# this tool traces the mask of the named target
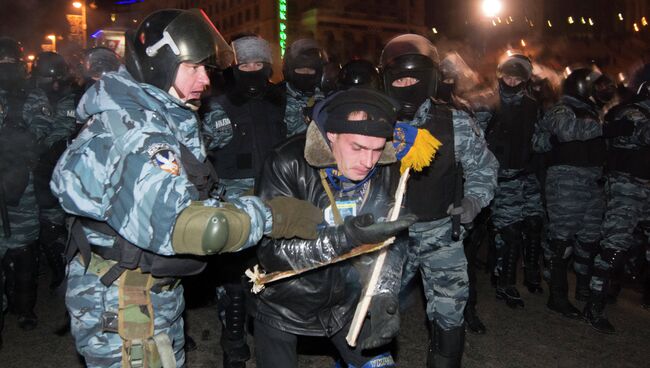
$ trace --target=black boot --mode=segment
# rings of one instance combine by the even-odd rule
[[[543,293],[543,290],[541,286],[541,277],[539,264],[539,260],[541,252],[541,243],[542,219],[537,216],[532,217],[528,217],[524,220],[526,232],[526,235],[524,239],[524,284],[530,293]]]
[[[519,256],[519,250],[522,243],[521,222],[500,229],[501,237],[504,243],[500,251],[502,262],[502,268],[499,275],[498,284],[496,291],[496,295],[497,299],[504,300],[507,306],[514,308],[524,308],[524,303],[516,287],[517,263]]]
[[[31,330],[36,328],[38,320],[34,312],[36,302],[38,269],[37,252],[36,244],[31,244],[26,246],[7,251],[5,258],[9,258],[10,270],[13,274],[12,290],[7,293],[9,297],[10,311],[18,315],[19,327],[25,330]]]
[[[464,318],[465,324],[469,331],[478,334],[486,334],[486,328],[480,319],[478,315],[474,306],[468,304],[464,311]]]
[[[564,258],[567,250],[573,244],[569,241],[561,240],[551,240],[550,243],[552,254],[550,261],[549,260],[550,273],[549,298],[546,306],[551,310],[561,314],[565,317],[572,319],[581,319],[581,315],[579,310],[568,301],[568,292],[567,269],[568,258]]]
[[[599,332],[609,334],[615,334],[615,327],[609,322],[604,312],[606,295],[602,292],[596,292],[592,291],[589,302],[585,306],[583,313],[584,319],[591,324],[594,329]]]
[[[438,326],[435,322],[430,322],[430,341],[427,362],[427,368],[456,368],[461,367],[462,355],[463,355],[465,336],[465,331],[464,327],[458,327],[448,330],[444,330]]]
[[[63,281],[65,277],[65,270],[66,264],[64,254],[65,245],[64,244],[67,234],[65,227],[66,226],[49,223],[42,223],[41,225],[39,239],[41,250],[51,270],[51,274],[50,289],[56,289]]]
[[[574,253],[574,267],[576,275],[576,282],[575,299],[579,301],[588,301],[590,293],[589,286],[592,274],[595,255],[598,253],[599,247],[599,242],[593,242],[587,243],[583,242],[578,242],[576,251]]]
[[[227,296],[227,305],[225,305],[225,320],[222,328],[221,343],[223,351],[223,364],[224,368],[244,368],[247,362],[250,358],[250,350],[246,342],[246,333],[245,329],[246,319],[245,298],[243,285],[239,283],[224,284],[224,288]]]

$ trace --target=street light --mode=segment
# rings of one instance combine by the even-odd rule
[[[74,1],[72,4],[73,7],[81,10],[82,24],[82,46],[86,48],[87,38],[87,26],[86,11],[86,7],[84,3],[80,1]]]
[[[494,17],[498,15],[501,11],[502,9],[502,2],[499,0],[484,0],[482,3],[482,9],[485,16],[490,17]]]
[[[55,52],[56,52],[56,35],[52,34],[46,36],[47,39],[51,40],[52,44],[52,51]]]

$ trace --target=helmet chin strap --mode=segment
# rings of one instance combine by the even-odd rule
[[[168,91],[169,94],[183,102],[185,106],[192,110],[193,111],[197,111],[199,108],[200,100],[194,99],[185,100],[185,99],[181,97],[175,87],[172,85]]]

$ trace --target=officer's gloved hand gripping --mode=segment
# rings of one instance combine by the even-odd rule
[[[207,255],[238,251],[244,246],[249,236],[251,225],[251,218],[247,213],[229,204],[223,207],[216,207],[206,206],[201,202],[192,202],[177,218],[172,235],[172,244],[176,252],[180,254]],[[265,202],[272,212],[272,228],[268,236],[275,238],[292,238],[315,239],[317,235],[317,227],[323,220],[322,210],[316,207],[309,202],[288,197],[277,197]]]

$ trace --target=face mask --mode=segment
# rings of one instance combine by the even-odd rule
[[[292,73],[293,75],[289,82],[291,86],[303,93],[310,96],[314,94],[316,89],[320,84],[322,72],[317,71],[315,74],[306,74]]]
[[[524,89],[525,83],[521,83],[513,87],[508,85],[500,78],[498,82],[499,84],[499,93],[502,99],[509,100],[521,94]]]
[[[238,93],[248,97],[254,97],[262,95],[266,90],[269,84],[268,79],[270,74],[268,66],[264,66],[262,69],[255,71],[242,71],[237,68],[232,69],[235,82],[235,88]]]

